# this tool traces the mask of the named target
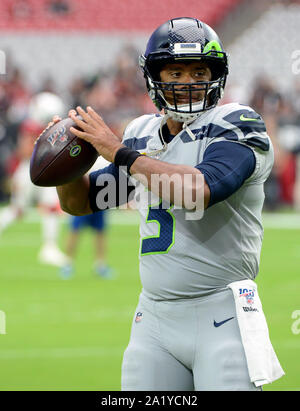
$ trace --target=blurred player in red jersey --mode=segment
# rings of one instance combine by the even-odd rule
[[[62,115],[64,111],[64,106],[62,100],[57,96],[51,93],[40,93],[33,97],[29,106],[28,116],[21,125],[18,138],[17,149],[15,155],[17,165],[11,179],[11,203],[0,212],[0,234],[17,219],[22,217],[33,204],[37,204],[39,210],[41,214],[42,232],[42,246],[39,255],[39,259],[41,262],[60,266],[66,262],[66,256],[58,249],[57,242],[59,223],[59,215],[61,212],[56,191],[54,187],[42,188],[34,186],[30,180],[29,171],[30,160],[35,140],[39,135],[53,114],[58,110]]]

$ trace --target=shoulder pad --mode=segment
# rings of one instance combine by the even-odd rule
[[[227,112],[224,116],[220,117],[217,121],[209,125],[209,134],[214,137],[222,137],[228,140],[242,142],[250,146],[256,147],[264,151],[268,151],[270,144],[269,139],[266,133],[266,129],[265,124],[261,116],[249,107],[245,106],[237,105],[237,109]]]
[[[222,119],[232,124],[242,130],[245,136],[250,133],[255,132],[253,131],[260,132],[265,132],[266,130],[265,124],[262,118],[259,114],[252,110],[244,109],[240,109],[242,110],[234,111],[226,115],[226,116]]]

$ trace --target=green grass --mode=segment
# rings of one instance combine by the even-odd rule
[[[299,295],[300,287],[300,230],[272,229],[266,229],[261,257],[260,273],[257,279],[260,297],[262,301],[264,310],[269,326],[270,337],[276,352],[286,375],[273,383],[264,387],[264,390],[300,390],[300,334],[294,334],[292,331],[292,325],[295,320],[291,318],[293,312],[300,309],[300,299]]]
[[[39,249],[40,229],[38,221],[29,222],[25,220],[10,227],[0,238],[0,309],[6,313],[6,335],[0,335],[0,390],[120,390],[120,376],[122,356],[129,339],[130,326],[141,288],[138,272],[138,225],[111,225],[108,232],[109,248],[108,260],[117,272],[116,280],[108,281],[97,278],[93,272],[93,240],[89,230],[83,233],[76,261],[76,272],[73,279],[65,281],[59,278],[57,268],[39,264],[36,257]],[[270,330],[271,340],[286,373],[284,377],[270,385],[265,386],[263,390],[300,390],[299,360],[300,356],[300,336],[292,333],[292,312],[300,309],[300,230],[266,229],[261,261],[261,267],[257,282]],[[60,241],[62,246],[66,235],[66,225],[63,223]]]
[[[65,281],[60,279],[57,268],[37,263],[37,256],[39,249],[39,224],[20,222],[9,228],[0,239],[0,252],[1,266],[0,309],[6,313],[6,335],[0,335],[0,390],[120,390],[120,366],[123,352],[128,342],[131,321],[137,302],[140,285],[138,274],[138,226],[112,226],[109,230],[109,261],[116,271],[117,277],[111,282],[96,277],[93,271],[93,257],[94,247],[92,235],[88,230],[83,233],[76,262],[76,271],[73,279]],[[66,226],[62,227],[61,246],[66,233]]]

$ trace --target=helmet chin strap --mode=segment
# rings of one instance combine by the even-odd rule
[[[188,124],[189,123],[185,122],[183,124],[183,130],[187,130],[186,131],[193,141],[197,140],[196,139],[196,136],[194,134],[188,126]]]
[[[190,104],[177,106],[181,111],[181,112],[177,112],[173,110],[175,110],[175,106],[170,104],[166,102],[167,106],[165,109],[166,113],[168,113],[170,118],[174,119],[175,121],[182,122],[189,124],[195,120],[203,113],[202,111],[194,113],[192,112],[188,112],[190,108]],[[192,104],[192,108],[193,108],[198,111],[203,109],[204,101],[200,101],[197,103]],[[185,111],[187,111],[186,113],[182,112],[183,111],[187,110]],[[172,110],[168,110],[169,107]]]

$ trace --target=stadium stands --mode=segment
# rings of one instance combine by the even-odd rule
[[[297,54],[299,61],[299,56],[295,51],[300,52],[300,34],[299,30],[300,14],[300,5],[295,3],[288,6],[278,3],[272,7],[257,20],[251,27],[240,34],[229,48],[231,77],[233,81],[244,85],[248,91],[257,75],[270,75],[281,91],[286,92],[300,75],[294,72],[293,67],[300,67],[297,63]]]
[[[6,0],[0,0],[0,30],[42,30],[46,31],[53,30],[81,30],[88,31],[92,30],[101,31],[150,31],[158,25],[172,17],[186,15],[186,3],[180,0],[167,1],[155,0],[150,1],[146,0],[112,0],[108,1],[88,0],[83,1],[79,0],[18,0],[14,1]],[[242,0],[213,0],[207,1],[189,0],[189,16],[196,16],[214,26]]]
[[[241,103],[249,104],[262,114],[266,122],[268,131],[275,147],[275,165],[270,179],[266,186],[267,196],[265,205],[275,209],[280,203],[292,205],[300,210],[300,175],[294,170],[300,166],[300,101],[299,97],[300,81],[300,35],[299,31],[300,11],[299,2],[293,2],[288,5],[277,2],[246,30],[238,36],[233,44],[229,48],[230,60],[230,73],[227,91],[227,98],[230,97],[230,90],[233,90],[233,101],[238,94]]]

